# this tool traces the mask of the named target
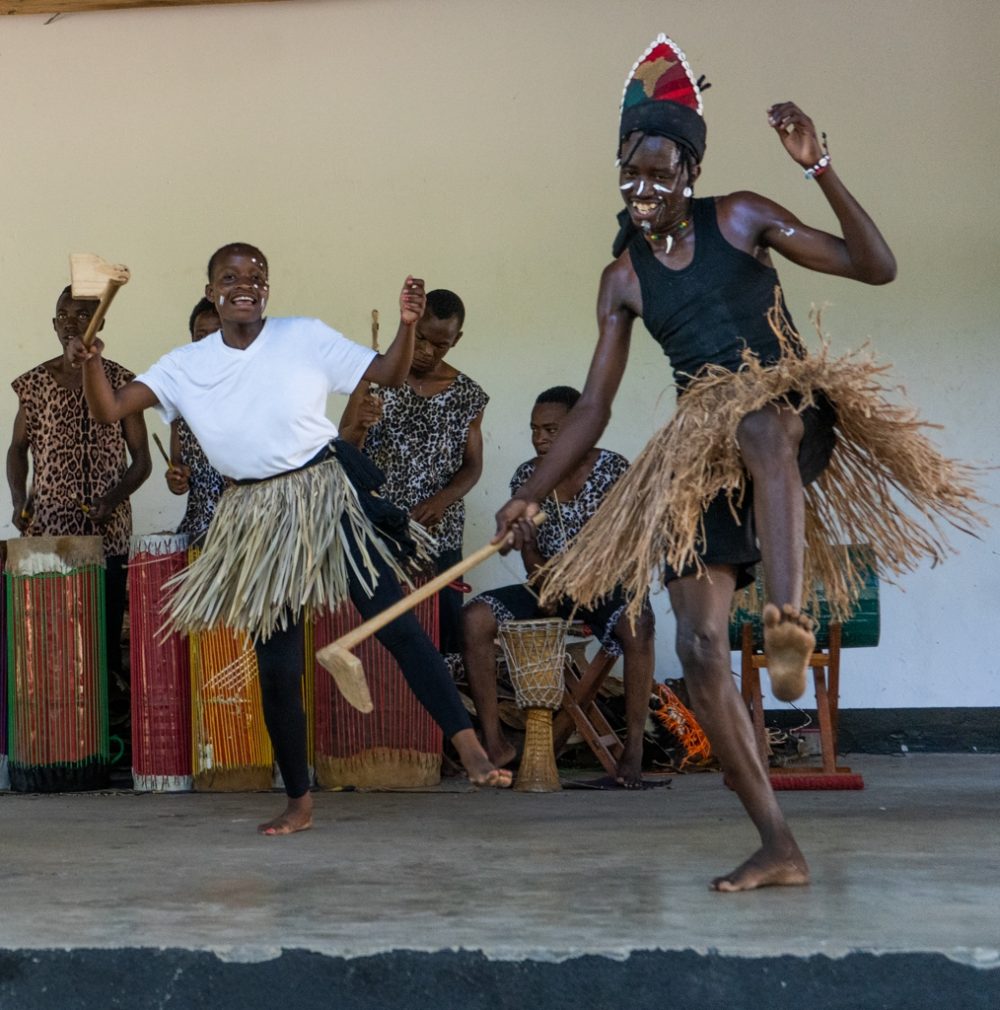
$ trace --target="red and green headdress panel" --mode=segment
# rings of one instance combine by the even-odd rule
[[[701,162],[705,151],[706,129],[702,113],[701,91],[706,85],[695,79],[684,53],[671,39],[661,33],[650,45],[633,67],[626,82],[622,101],[619,142],[634,131],[665,137],[687,149],[697,163]]]

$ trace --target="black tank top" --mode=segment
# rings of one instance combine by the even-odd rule
[[[689,266],[678,270],[666,268],[657,258],[641,234],[636,232],[628,247],[631,261],[640,283],[644,324],[670,360],[676,384],[683,390],[703,365],[711,362],[734,372],[740,368],[744,349],[750,348],[766,365],[780,358],[780,344],[768,324],[767,313],[773,307],[779,282],[777,272],[750,255],[733,247],[723,236],[718,227],[714,197],[693,200],[694,256]],[[790,322],[782,294],[780,304]]]

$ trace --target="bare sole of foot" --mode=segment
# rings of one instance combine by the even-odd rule
[[[310,796],[309,801],[306,805],[300,801],[291,800],[283,813],[272,819],[257,826],[258,833],[269,836],[287,835],[310,829],[313,825],[312,816],[312,804]]]
[[[731,873],[724,876],[716,878],[710,883],[710,889],[721,892],[730,893],[745,891],[771,886],[802,886],[810,883],[808,867],[800,852],[781,857],[770,856],[761,848]]]
[[[789,604],[780,609],[769,602],[763,609],[764,635],[764,648],[772,693],[780,700],[790,702],[800,698],[806,690],[808,665],[815,646],[815,637],[811,629],[811,620]]]

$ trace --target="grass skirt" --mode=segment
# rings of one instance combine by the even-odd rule
[[[166,585],[174,591],[168,604],[167,630],[198,633],[221,625],[250,634],[256,640],[264,640],[304,614],[313,615],[328,607],[335,608],[349,597],[349,575],[351,571],[371,593],[378,578],[372,558],[377,553],[402,582],[408,576],[389,545],[378,535],[358,496],[372,492],[354,487],[336,458],[264,481],[229,487],[220,499],[201,555]],[[434,551],[434,539],[418,524],[410,523],[409,533],[417,545],[417,558],[427,561]]]
[[[737,427],[742,417],[792,393],[798,394],[797,412],[812,406],[821,390],[837,410],[837,444],[828,468],[805,489],[805,605],[815,604],[817,584],[821,584],[835,621],[849,617],[864,577],[851,563],[845,544],[867,544],[876,573],[885,578],[914,568],[924,557],[938,561],[952,549],[941,527],[947,523],[966,532],[983,521],[971,506],[980,500],[972,485],[973,467],[943,457],[923,433],[928,426],[910,406],[890,403],[884,381],[888,366],[876,364],[868,348],[833,359],[824,336],[819,354],[798,356],[793,348],[802,344],[777,304],[768,317],[784,353],[776,364],[764,366],[748,351],[738,373],[707,364],[680,397],[674,417],[657,432],[570,546],[538,572],[542,605],[550,605],[566,594],[586,608],[621,584],[629,600],[629,618],[637,618],[654,572],[664,581],[669,570],[705,572],[698,545],[704,542],[703,513],[718,493],[726,492],[731,503],[741,502],[748,480],[737,444]]]

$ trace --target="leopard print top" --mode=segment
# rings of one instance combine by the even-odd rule
[[[188,533],[193,540],[204,534],[210,525],[218,501],[224,489],[224,478],[210,463],[196,438],[184,419],[180,416],[177,420],[177,432],[180,445],[181,462],[190,467],[189,488],[185,513],[177,532]]]
[[[81,507],[104,495],[120,482],[128,467],[127,448],[121,423],[101,424],[94,420],[87,406],[82,389],[69,389],[59,384],[44,365],[38,365],[11,382],[24,414],[32,466],[32,520],[25,536],[57,536],[102,535],[105,556],[128,555],[132,526],[132,514],[129,500],[122,501],[104,527],[95,526]],[[105,373],[116,390],[134,378],[133,373],[113,361],[104,360]]]
[[[548,520],[537,530],[537,549],[546,560],[561,552],[593,515],[612,486],[626,471],[629,465],[627,459],[616,452],[601,449],[588,478],[580,490],[571,500],[557,502],[553,496],[546,497],[540,504]],[[536,460],[531,460],[521,464],[515,472],[510,483],[511,495],[515,494],[534,472]]]
[[[369,429],[363,449],[385,474],[384,495],[397,506],[410,510],[445,487],[461,467],[470,425],[490,399],[477,382],[460,372],[450,386],[430,397],[421,397],[408,384],[380,389],[384,407],[382,419]],[[463,543],[465,509],[464,500],[459,500],[446,509],[440,522],[429,530],[437,541],[439,550],[462,549]]]

